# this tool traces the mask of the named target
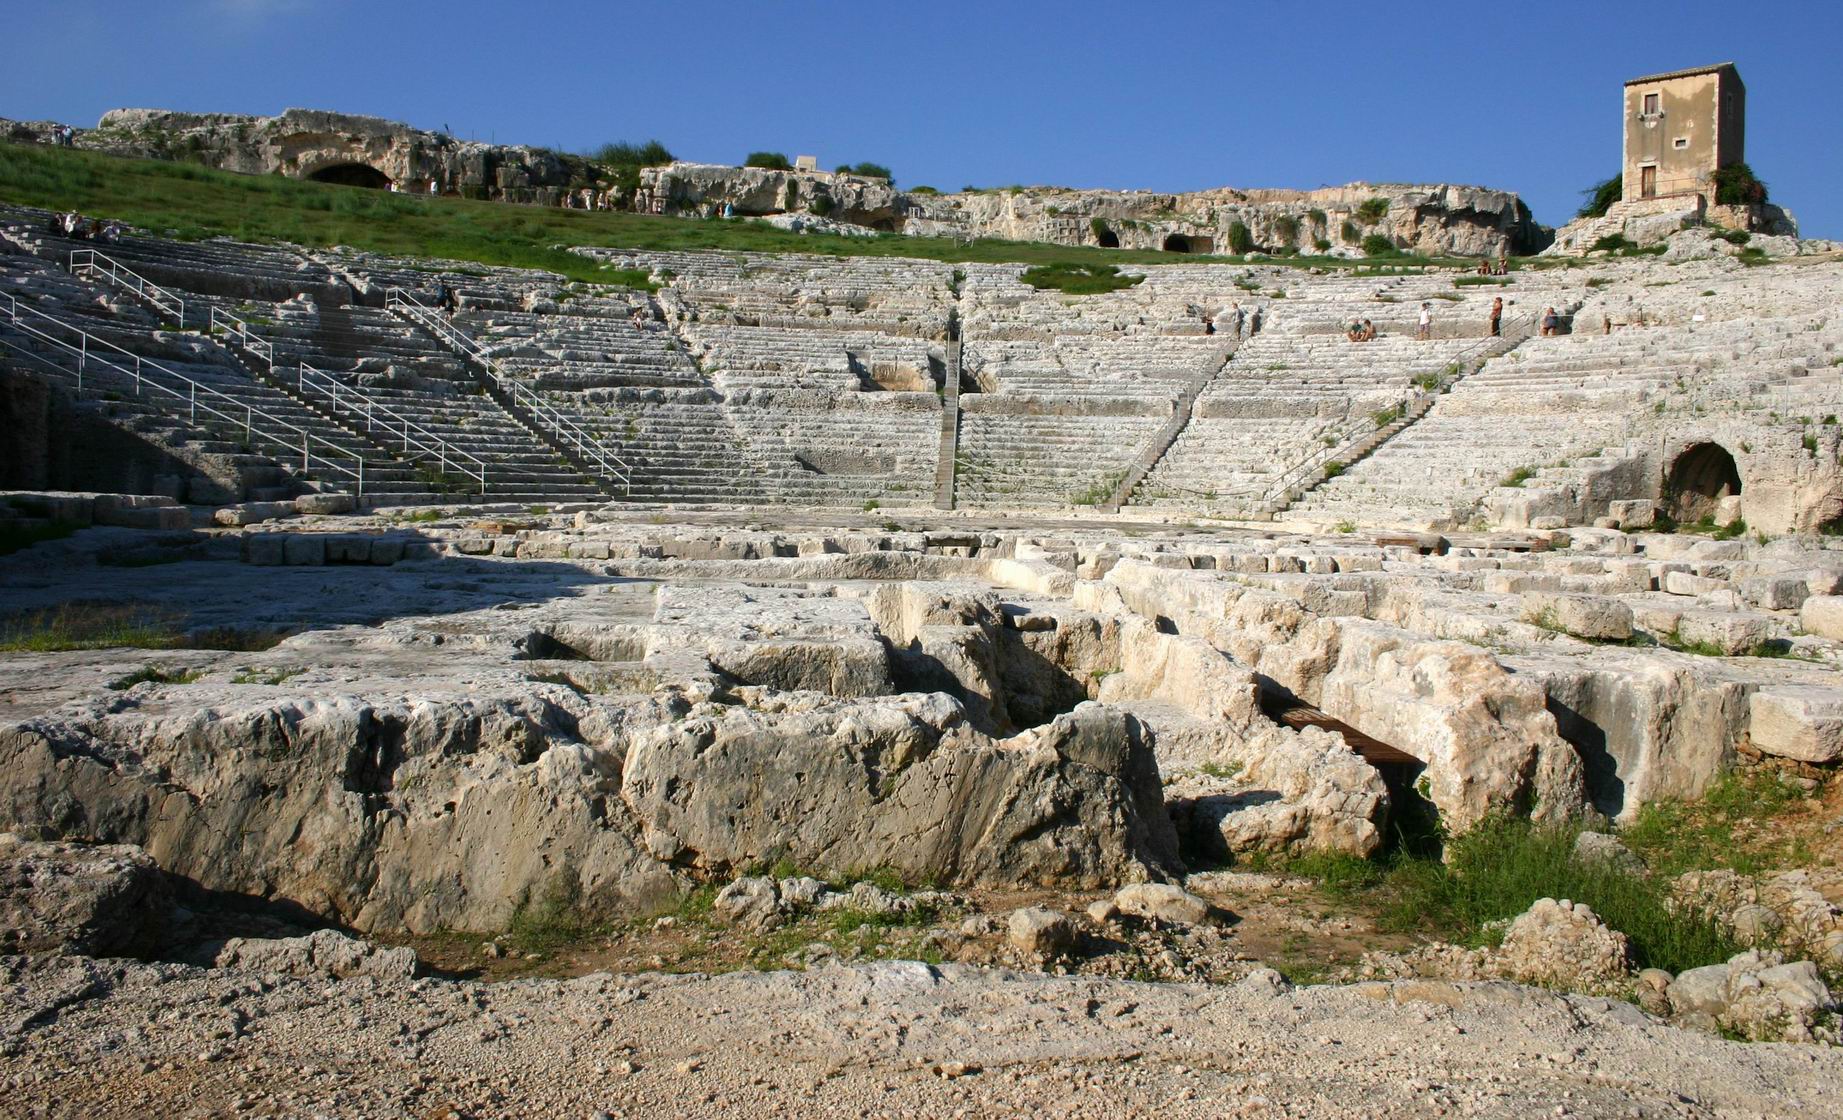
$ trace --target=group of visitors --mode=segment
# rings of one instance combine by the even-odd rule
[[[59,124],[53,128],[52,133],[53,141],[56,146],[68,148],[73,147],[75,132],[73,128],[66,124]]]
[[[1347,339],[1352,342],[1366,342],[1375,340],[1377,336],[1377,329],[1370,319],[1365,318],[1360,320],[1353,319],[1348,326],[1346,331]]]
[[[1256,306],[1251,313],[1244,312],[1238,301],[1232,303],[1229,309],[1202,315],[1206,335],[1216,335],[1219,329],[1218,322],[1220,318],[1220,330],[1239,342],[1245,337],[1250,338],[1259,333],[1264,324],[1264,309]]]
[[[1489,258],[1480,258],[1475,273],[1479,276],[1502,276],[1507,275],[1509,270],[1507,254],[1501,254],[1494,264]]]
[[[52,234],[74,240],[86,240],[107,243],[119,242],[122,227],[114,221],[105,222],[101,219],[86,219],[75,210],[51,215],[49,226]]]

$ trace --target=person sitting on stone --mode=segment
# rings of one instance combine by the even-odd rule
[[[1559,316],[1553,306],[1546,308],[1541,319],[1541,328],[1540,333],[1544,336],[1553,336],[1558,333],[1559,323]]]
[[[1376,340],[1377,335],[1377,329],[1372,320],[1365,318],[1362,322],[1361,332],[1359,340],[1364,342]]]
[[[1363,325],[1359,320],[1353,319],[1348,325],[1346,333],[1347,339],[1353,343],[1363,341]]]

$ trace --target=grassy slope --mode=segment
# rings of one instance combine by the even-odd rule
[[[162,235],[191,239],[222,235],[248,240],[279,240],[312,247],[342,245],[387,254],[454,259],[493,265],[549,269],[583,281],[607,281],[611,278],[593,262],[553,247],[571,245],[657,250],[740,251],[921,258],[952,262],[1011,262],[1038,265],[1164,264],[1229,259],[992,240],[971,242],[887,235],[871,238],[794,234],[754,222],[724,222],[451,199],[431,199],[268,176],[239,175],[185,164],[0,142],[0,202],[78,212],[124,221]],[[1349,262],[1300,257],[1267,263],[1349,266]],[[1374,263],[1391,265],[1428,263],[1405,257]]]

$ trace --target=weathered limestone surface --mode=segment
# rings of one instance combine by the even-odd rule
[[[133,846],[35,842],[0,833],[0,948],[7,953],[70,953],[101,957],[140,955],[159,947],[172,905],[172,894],[164,874],[148,854]]]

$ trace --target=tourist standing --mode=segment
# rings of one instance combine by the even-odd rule
[[[1238,341],[1241,339],[1245,322],[1245,315],[1237,300],[1232,305],[1228,319],[1231,336]]]
[[[1416,339],[1423,341],[1430,339],[1431,335],[1431,303],[1424,301],[1421,305],[1418,321]]]
[[[1248,337],[1251,339],[1261,331],[1264,320],[1264,308],[1257,306],[1250,315]]]
[[[1489,315],[1489,332],[1491,337],[1500,337],[1500,328],[1503,309],[1503,300],[1501,296],[1494,298]]]

